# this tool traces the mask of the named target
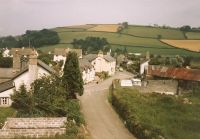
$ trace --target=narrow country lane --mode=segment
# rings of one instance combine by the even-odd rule
[[[91,136],[94,139],[135,139],[135,138],[124,126],[122,121],[121,121],[116,113],[108,101],[108,89],[111,84],[113,79],[119,79],[131,77],[133,76],[129,73],[125,72],[117,72],[116,75],[98,84],[91,84],[84,86],[85,90],[85,91],[84,95],[80,97],[81,105],[83,114],[84,114]]]

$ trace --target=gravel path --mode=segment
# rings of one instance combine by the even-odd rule
[[[95,139],[135,139],[135,137],[126,129],[116,113],[112,108],[107,98],[108,94],[108,89],[111,84],[112,80],[118,78],[116,79],[128,78],[133,76],[129,73],[123,72],[117,72],[116,75],[98,84],[91,84],[84,86],[85,90],[85,91],[84,95],[79,98],[81,102],[82,111],[85,117],[86,122],[92,138]]]

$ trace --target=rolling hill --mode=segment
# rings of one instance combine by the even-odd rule
[[[40,48],[43,52],[53,51],[54,48],[59,47],[72,47],[71,43],[75,38],[78,39],[83,39],[89,36],[100,37],[108,38],[107,39],[109,43],[113,50],[114,49],[118,48],[122,49],[125,47],[127,48],[129,52],[142,53],[148,51],[153,54],[162,55],[174,55],[191,56],[200,57],[200,53],[174,47],[168,44],[161,41],[160,40],[160,39],[171,40],[178,39],[176,40],[193,39],[198,39],[200,35],[200,31],[199,33],[188,32],[186,34],[179,30],[180,29],[170,28],[153,27],[147,26],[140,26],[130,25],[120,33],[116,33],[116,25],[103,24],[99,25],[95,24],[94,25],[90,24],[86,25],[83,25],[63,27],[58,27],[51,30],[53,30],[57,32],[60,38],[60,44],[55,45],[47,46]]]

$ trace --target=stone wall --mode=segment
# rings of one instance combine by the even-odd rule
[[[36,138],[49,137],[53,137],[53,136],[65,134],[66,129],[64,128],[54,128],[50,129],[1,129],[0,132],[0,139],[7,139],[18,138],[23,137]]]
[[[153,92],[167,94],[171,95],[175,95],[177,90],[178,82],[175,80],[148,80],[148,81],[147,85],[140,87],[135,87],[137,88],[142,92],[146,93],[150,93]]]
[[[4,126],[0,131],[0,139],[20,137],[22,136],[27,137],[33,138],[48,137],[52,136],[65,134],[66,129],[63,127],[65,127],[65,123],[67,120],[67,118],[65,117],[61,117],[59,118],[8,118]]]

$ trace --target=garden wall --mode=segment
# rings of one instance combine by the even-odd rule
[[[65,127],[65,123],[67,120],[67,118],[66,117],[63,117],[59,118],[8,118],[4,126],[0,131],[0,139],[8,139],[12,138],[21,137],[21,136],[33,138],[48,137],[52,136],[65,134],[66,129],[63,127]]]

